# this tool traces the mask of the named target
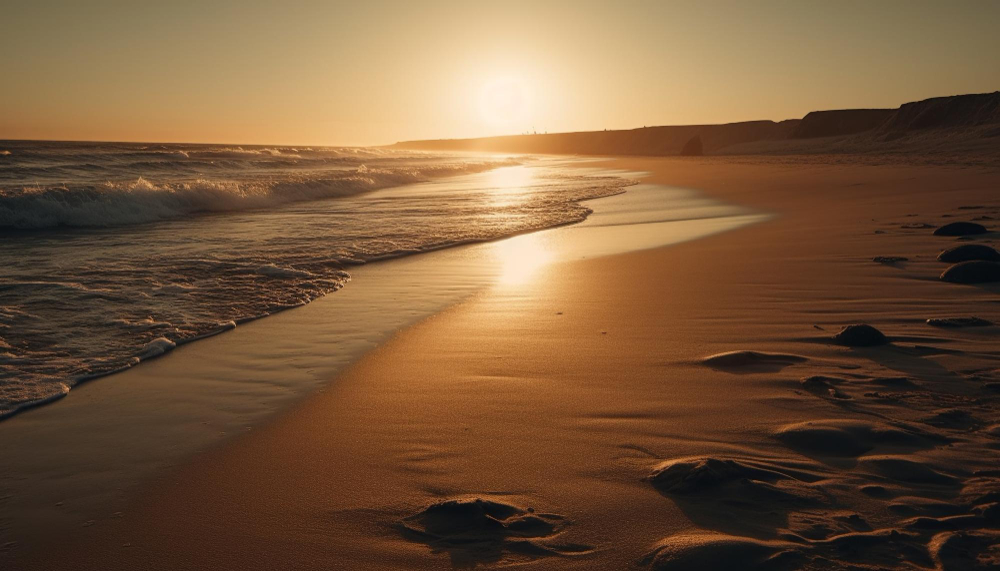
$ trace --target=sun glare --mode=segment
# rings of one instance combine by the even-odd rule
[[[498,168],[489,172],[487,176],[491,190],[490,195],[490,201],[497,205],[508,205],[524,199],[526,193],[530,191],[536,183],[535,176],[535,170],[526,166],[520,165],[516,166]]]
[[[511,76],[495,78],[485,83],[481,90],[480,97],[480,111],[483,119],[492,126],[500,128],[523,128],[530,114],[531,102],[531,94],[525,83],[518,78]]]

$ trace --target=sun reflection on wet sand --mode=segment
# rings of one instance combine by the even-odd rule
[[[519,236],[501,241],[494,246],[493,251],[499,264],[499,283],[510,285],[527,283],[538,269],[553,261],[555,254],[552,250],[544,233]],[[488,173],[489,181],[492,192],[490,199],[492,203],[498,206],[510,206],[522,200],[524,192],[537,183],[534,169],[524,166],[513,166],[493,170]]]
[[[495,251],[500,263],[499,283],[510,285],[523,284],[531,280],[535,273],[541,268],[554,261],[554,253],[545,237],[540,234],[529,234],[502,241],[496,244]]]

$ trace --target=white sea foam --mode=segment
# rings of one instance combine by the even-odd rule
[[[177,344],[173,341],[164,337],[159,337],[147,343],[142,349],[136,357],[141,361],[156,357],[176,348]]]

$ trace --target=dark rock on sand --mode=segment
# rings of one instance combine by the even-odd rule
[[[908,258],[900,256],[877,256],[873,258],[873,261],[877,263],[890,265],[896,263],[908,261]]]
[[[937,258],[940,262],[955,263],[975,260],[996,261],[1000,261],[1000,252],[998,252],[992,247],[980,244],[965,244],[942,251]]]
[[[833,339],[839,344],[851,347],[872,347],[886,344],[890,342],[888,338],[880,331],[871,325],[863,324],[855,324],[844,327]]]
[[[953,222],[940,227],[934,231],[934,235],[941,236],[962,236],[984,234],[988,231],[985,227],[979,224],[971,222]]]
[[[937,327],[949,327],[953,328],[966,327],[980,327],[993,325],[993,323],[984,319],[976,317],[953,317],[951,318],[931,318],[926,320],[926,324]]]
[[[431,505],[420,512],[400,521],[400,530],[406,538],[428,544],[432,548],[451,552],[453,559],[472,567],[477,562],[497,561],[507,554],[534,557],[549,555],[565,555],[589,551],[589,546],[549,544],[545,541],[560,532],[567,522],[563,517],[553,514],[539,514],[531,510],[500,502],[481,498],[445,500]]]
[[[1000,263],[987,261],[967,261],[953,265],[947,269],[941,274],[940,279],[947,282],[964,284],[987,283],[1000,281]]]

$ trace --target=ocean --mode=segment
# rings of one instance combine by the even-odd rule
[[[562,161],[488,155],[424,153],[389,149],[0,141],[0,417],[62,397],[80,382],[128,368],[178,346],[329,294],[349,284],[351,268],[368,263],[583,221],[591,211],[579,202],[620,193],[634,180]]]

